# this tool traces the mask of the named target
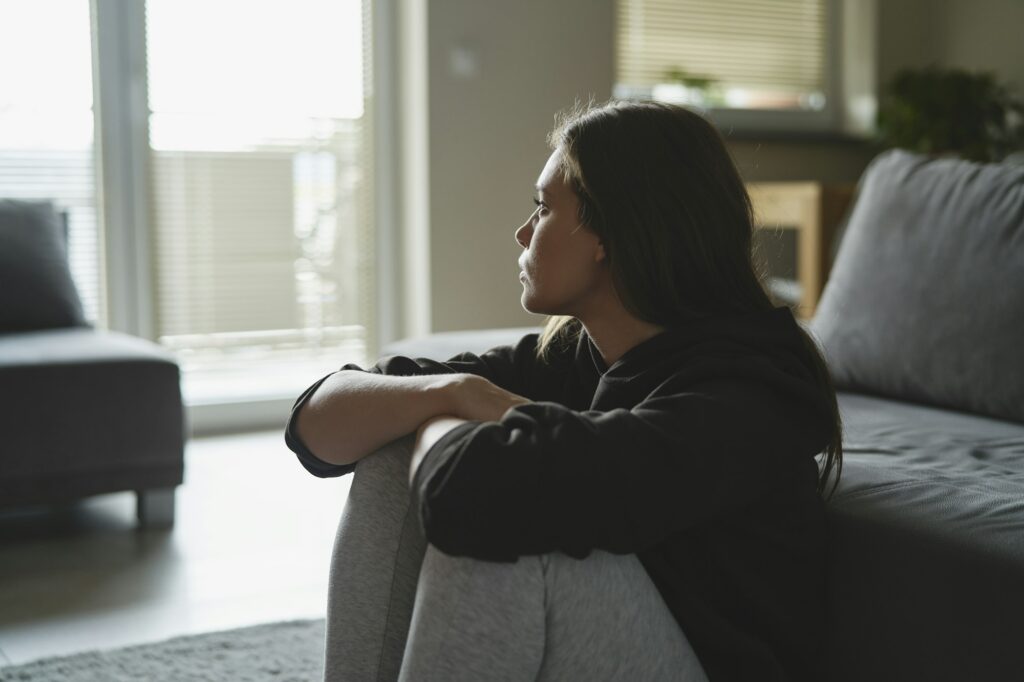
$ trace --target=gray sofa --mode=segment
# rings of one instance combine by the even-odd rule
[[[4,434],[0,455],[0,509],[62,503],[97,494],[125,491],[137,493],[137,517],[144,527],[166,527],[173,524],[175,487],[183,481],[185,426],[179,383],[179,368],[171,354],[152,342],[115,332],[97,330],[87,324],[68,267],[66,253],[67,226],[50,203],[0,200],[0,433]]]
[[[816,316],[808,325],[823,347],[835,380],[844,424],[845,459],[840,485],[827,507],[830,527],[829,621],[822,667],[829,682],[904,680],[999,681],[1024,678],[1024,430],[1024,167],[974,164],[950,159],[934,160],[894,150],[878,157],[865,173]],[[382,353],[445,359],[466,350],[478,353],[496,345],[511,344],[534,327],[476,332],[451,332],[392,343]]]

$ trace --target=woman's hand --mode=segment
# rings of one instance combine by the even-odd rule
[[[499,421],[506,411],[513,406],[533,402],[528,399],[502,389],[483,377],[466,373],[451,376],[451,383],[444,388],[448,393],[446,414],[438,415],[427,420],[417,429],[409,475],[410,486],[425,455],[434,444],[450,430],[468,421]]]
[[[450,386],[453,415],[469,421],[499,421],[506,411],[511,407],[532,402],[528,399],[500,388],[488,380],[477,375],[467,373],[458,375],[458,379]]]

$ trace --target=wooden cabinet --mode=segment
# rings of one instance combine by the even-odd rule
[[[797,316],[808,320],[814,313],[829,273],[831,250],[836,228],[843,217],[853,197],[855,184],[828,184],[817,182],[759,182],[746,184],[754,210],[757,229],[794,230],[796,247],[795,262],[799,295],[794,309]]]

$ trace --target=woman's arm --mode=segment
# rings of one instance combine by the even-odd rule
[[[415,495],[427,541],[445,554],[512,563],[520,556],[560,551],[574,558],[585,558],[594,548],[617,554],[638,553],[689,527],[738,512],[783,485],[808,498],[815,496],[816,454],[826,447],[831,427],[819,390],[810,383],[773,378],[769,370],[760,372],[765,383],[757,382],[756,367],[745,378],[728,377],[729,370],[740,364],[728,357],[718,369],[722,378],[696,382],[682,372],[664,382],[635,407],[577,411],[559,403],[542,401],[513,407],[497,421],[479,422],[468,429],[441,417],[426,424],[414,454]],[[457,439],[444,436],[451,428],[461,429]],[[422,446],[429,449],[428,456],[415,457]]]
[[[295,427],[299,438],[315,456],[330,464],[351,464],[389,442],[414,431],[429,418],[453,412],[455,404],[455,386],[465,376],[461,374],[441,374],[418,376],[388,376],[352,370],[341,370],[328,377],[314,392],[296,414]]]
[[[301,398],[285,433],[301,442],[289,445],[294,449],[302,446],[318,459],[330,465],[350,465],[389,442],[414,431],[431,418],[445,415],[480,421],[498,420],[510,406],[531,402],[528,399],[500,388],[482,376],[459,372],[410,376],[381,374],[359,370],[343,369],[326,377],[307,395]]]
[[[462,353],[443,362],[430,359],[386,355],[367,371],[352,362],[315,382],[296,399],[284,430],[285,443],[309,472],[321,478],[345,475],[353,471],[358,460],[381,446],[413,432],[429,418],[447,413],[467,420],[498,420],[509,405],[529,401],[516,393],[527,393],[533,385],[535,352],[538,334],[526,334],[514,345],[494,347],[480,355]]]

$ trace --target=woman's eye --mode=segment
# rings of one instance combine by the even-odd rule
[[[547,206],[541,201],[536,198],[533,198],[533,203],[542,211],[547,209]]]

